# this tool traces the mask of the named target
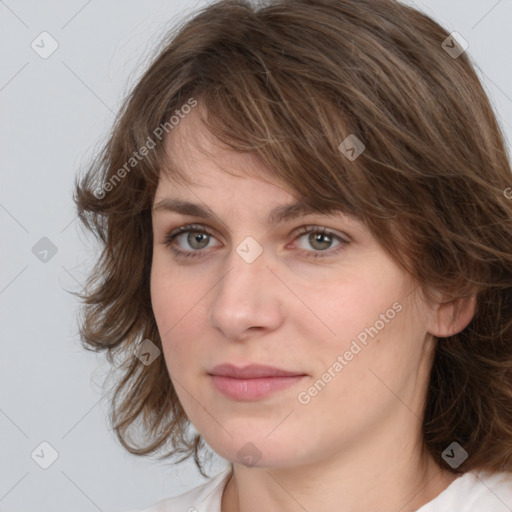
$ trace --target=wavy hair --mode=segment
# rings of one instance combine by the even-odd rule
[[[163,356],[144,366],[133,353],[145,338],[162,348],[152,309],[149,288],[152,253],[151,207],[161,171],[171,168],[172,156],[165,153],[162,143],[183,116],[199,103],[205,107],[201,120],[216,137],[234,151],[251,152],[318,212],[343,210],[359,216],[385,250],[428,292],[434,289],[454,298],[477,295],[475,317],[461,333],[437,340],[423,422],[424,445],[441,466],[441,453],[456,440],[470,455],[454,473],[477,468],[512,471],[512,175],[504,137],[468,54],[449,52],[458,48],[448,32],[424,13],[393,0],[272,0],[256,5],[249,0],[220,0],[199,10],[167,38],[124,103],[104,147],[75,184],[74,198],[82,224],[97,236],[102,250],[82,295],[81,340],[86,349],[105,352],[120,372],[113,389],[111,422],[122,445],[132,453],[142,455],[164,451],[162,458],[174,455],[192,456],[204,476],[199,450],[205,446],[200,435],[187,432],[190,424],[173,388]],[[348,158],[339,147],[350,136],[355,136],[366,146],[359,158]],[[133,438],[138,426],[143,439]],[[173,170],[175,179],[186,179]]]

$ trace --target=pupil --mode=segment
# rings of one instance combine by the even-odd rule
[[[201,242],[201,238],[203,238],[203,243],[207,236],[205,233],[197,233],[194,235],[191,233],[188,238],[190,239],[188,241],[193,248],[194,246],[195,241],[199,243],[200,246]],[[190,243],[191,241],[191,237],[194,242],[194,243]]]
[[[310,242],[311,240],[311,236],[313,240],[316,244],[316,242],[320,243],[320,245],[322,245],[322,241],[321,240],[323,237],[324,241],[323,243],[324,245],[323,247],[316,247],[318,248],[323,249],[327,248],[330,243],[329,236],[325,234],[320,233],[315,235],[316,234],[311,235],[310,238]],[[314,246],[314,242],[312,245]],[[327,243],[327,247],[325,245]]]

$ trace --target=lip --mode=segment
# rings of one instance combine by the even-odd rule
[[[229,398],[236,400],[256,400],[261,399],[277,391],[286,389],[303,379],[307,375],[302,373],[289,371],[269,366],[257,365],[251,365],[244,367],[239,367],[229,364],[224,364],[215,367],[209,373],[212,379],[212,383],[217,390]]]
[[[268,377],[283,377],[304,376],[305,373],[289,371],[270,366],[252,364],[241,368],[231,364],[222,364],[214,367],[209,373],[211,375],[222,376],[243,379],[248,379]]]

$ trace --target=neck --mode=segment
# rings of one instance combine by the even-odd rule
[[[302,509],[311,512],[334,510],[342,512],[366,512],[373,509],[382,512],[414,512],[437,496],[457,478],[455,474],[444,468],[439,467],[429,455],[425,453],[421,446],[409,444],[397,438],[395,443],[388,443],[386,449],[382,450],[382,444],[369,442],[362,443],[365,450],[343,449],[343,457],[338,453],[330,454],[330,458],[314,464],[290,467],[269,468],[247,467],[235,463],[232,476],[225,488],[222,500],[221,512],[258,512],[262,510],[278,510],[282,512],[295,512]]]

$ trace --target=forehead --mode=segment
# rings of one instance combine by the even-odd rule
[[[289,184],[284,182],[253,153],[236,151],[227,147],[215,137],[202,122],[197,109],[193,109],[169,134],[164,141],[168,162],[161,175],[153,206],[154,213],[171,212],[208,219],[220,219],[217,213],[229,211],[240,213],[240,207],[244,210],[256,210],[272,225],[281,222],[295,219],[302,216],[318,214],[334,217],[342,217],[348,222],[359,225],[359,219],[345,211],[339,206],[330,208],[316,207],[301,197]],[[179,175],[184,175],[187,182],[180,180]]]
[[[270,169],[264,165],[256,155],[248,152],[242,153],[227,147],[213,135],[200,119],[198,107],[183,118],[179,123],[167,136],[164,141],[166,157],[169,163],[164,170],[165,178],[177,185],[181,184],[177,171],[195,184],[202,186],[215,185],[219,177],[218,173],[213,173],[214,170],[223,171],[229,175],[237,177],[255,177],[270,184],[277,185],[277,180]],[[285,189],[292,192],[286,184],[279,184],[280,188]]]
[[[153,213],[170,212],[206,219],[220,220],[219,216],[229,212],[237,217],[252,211],[266,217],[269,225],[314,213],[315,209],[305,201],[267,177],[253,176],[237,170],[243,169],[248,155],[242,154],[230,159],[230,167],[225,167],[208,157],[202,157],[200,161],[188,161],[184,174],[195,182],[184,184],[172,178],[173,174],[172,170],[161,176],[159,186],[156,192],[153,207]],[[175,165],[183,163],[179,160]]]
[[[264,210],[264,205],[273,203],[288,206],[288,211],[274,209],[269,218],[277,222],[292,214],[290,203],[294,203],[293,213],[308,212],[311,208],[298,195],[289,184],[285,183],[254,153],[236,151],[225,145],[214,136],[200,118],[200,102],[198,107],[185,116],[164,140],[166,156],[166,165],[161,174],[158,187],[155,195],[154,206],[160,200],[161,206],[183,212],[194,212],[203,217],[212,216],[212,210],[205,204],[205,200],[215,209],[228,208],[241,197],[246,197],[245,206]],[[191,203],[203,203],[202,212]]]

